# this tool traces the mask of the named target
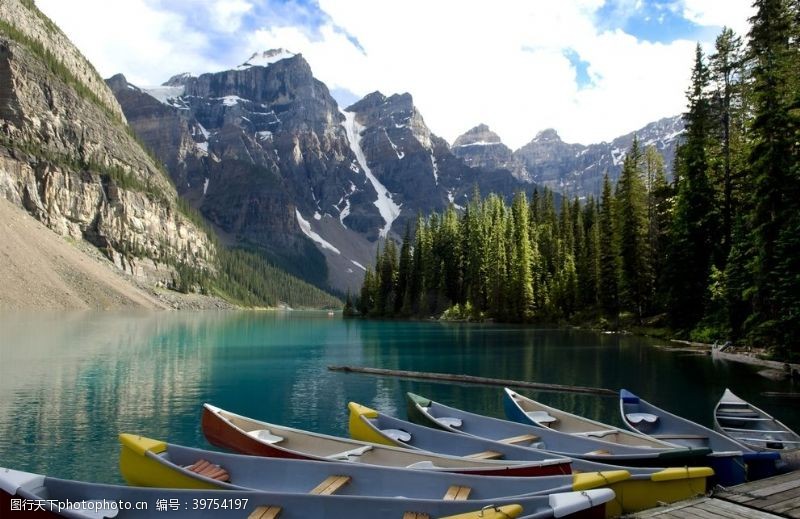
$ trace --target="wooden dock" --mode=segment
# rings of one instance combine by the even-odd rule
[[[634,517],[643,518],[676,519],[680,518],[695,519],[731,519],[746,518],[765,519],[788,518],[800,518],[800,470],[790,473],[713,492],[712,496],[694,499],[638,513]]]

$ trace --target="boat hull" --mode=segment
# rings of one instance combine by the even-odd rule
[[[262,443],[241,431],[231,427],[224,419],[204,406],[201,423],[203,432],[207,439],[212,445],[244,454],[267,457],[322,461],[332,461],[327,459]],[[561,475],[570,472],[568,461],[562,464],[498,464],[494,466],[488,465],[484,468],[476,466],[466,468],[450,467],[440,467],[435,470],[461,474],[512,477],[532,477]]]
[[[450,432],[471,434],[491,439],[499,439],[491,434],[501,429],[507,432],[504,436],[511,436],[531,434],[542,437],[547,445],[541,448],[553,454],[607,464],[632,467],[708,466],[703,457],[711,451],[705,448],[691,449],[657,450],[622,446],[589,438],[572,438],[568,435],[557,434],[547,429],[505,420],[478,415],[435,403],[436,407],[457,417],[469,417],[468,421],[479,421],[478,428],[482,432],[472,432],[448,427],[443,425],[425,411],[432,402],[428,399],[409,393],[407,397],[409,418],[416,423],[450,431]]]
[[[309,460],[317,458],[293,451],[276,447],[258,441],[254,438],[233,428],[220,416],[204,406],[201,421],[201,428],[206,439],[214,446],[232,450],[239,453],[258,456],[293,459],[304,459]]]
[[[747,481],[765,478],[776,474],[776,462],[779,457],[776,453],[756,452],[717,432],[666,411],[647,402],[623,388],[620,392],[620,411],[623,422],[633,431],[650,436],[658,435],[669,436],[674,442],[689,445],[702,445],[714,449],[708,457],[708,463],[716,472],[715,482],[723,486],[733,486]],[[635,423],[629,417],[635,414],[648,417]]]
[[[721,434],[748,447],[754,451],[778,453],[781,459],[782,470],[795,470],[800,469],[800,436],[780,421],[761,409],[733,394],[730,390],[726,389],[714,410],[714,429]]]
[[[605,503],[613,499],[613,490],[602,489],[537,496],[520,496],[487,500],[440,500],[301,494],[231,490],[195,490],[129,487],[64,480],[0,468],[0,504],[3,517],[65,517],[79,519],[110,517],[121,519],[150,519],[168,515],[173,518],[211,519],[252,517],[270,508],[282,519],[372,519],[379,517],[423,516],[444,519],[465,519],[517,517],[523,509],[528,517],[603,517]],[[43,512],[10,512],[12,499],[21,499],[42,504]],[[91,513],[59,510],[58,505],[68,502],[74,504],[89,503]]]
[[[571,465],[576,469],[572,490],[577,491],[604,486],[615,491],[616,499],[606,505],[606,513],[609,518],[632,513],[655,507],[662,503],[671,503],[702,495],[707,491],[707,479],[713,475],[713,471],[706,467],[651,469],[639,469],[628,467],[615,470],[616,467],[574,460]],[[540,459],[541,452],[534,449],[506,444],[463,434],[455,434],[418,425],[385,415],[361,405],[349,403],[351,436],[356,439],[383,439],[385,443],[449,455],[463,456],[467,453],[494,452],[502,455],[502,459],[522,461]],[[412,436],[407,443],[398,443],[380,432],[387,428],[407,431]]]

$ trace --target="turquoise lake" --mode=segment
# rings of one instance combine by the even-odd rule
[[[234,412],[276,423],[338,435],[347,435],[347,401],[355,401],[405,418],[405,392],[411,391],[469,410],[502,417],[501,388],[436,383],[330,372],[328,365],[354,365],[406,370],[460,373],[489,377],[632,390],[655,404],[709,426],[712,409],[725,387],[772,413],[795,429],[800,429],[800,415],[787,402],[763,397],[762,391],[796,391],[791,382],[773,382],[756,374],[757,368],[656,348],[662,341],[573,330],[418,322],[348,321],[314,312],[166,312],[117,314],[103,313],[0,315],[0,465],[54,476],[104,482],[121,482],[117,467],[117,433],[131,432],[186,445],[210,448],[199,427],[201,403],[208,402]],[[521,392],[558,407],[604,421],[620,424],[616,398],[528,390]]]

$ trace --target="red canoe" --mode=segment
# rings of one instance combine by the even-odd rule
[[[509,476],[541,476],[571,474],[571,459],[544,454],[542,460],[521,462],[480,459],[481,452],[469,457],[448,456],[381,445],[304,431],[259,421],[226,411],[205,403],[202,418],[202,431],[211,444],[245,454],[271,457],[329,461],[347,461],[375,465],[480,475]]]

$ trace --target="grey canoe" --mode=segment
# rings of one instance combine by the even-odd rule
[[[548,428],[553,431],[570,435],[597,438],[610,442],[629,446],[660,449],[675,449],[676,445],[665,441],[652,438],[564,411],[544,404],[516,392],[508,388],[504,388],[504,405],[505,413],[508,419],[522,423]]]
[[[509,477],[468,475],[442,472],[371,466],[344,462],[329,462],[272,458],[223,453],[177,445],[128,434],[120,434],[120,471],[128,484],[147,487],[166,486],[177,488],[205,488],[214,487],[233,490],[257,490],[278,493],[323,493],[341,495],[383,497],[402,496],[406,498],[435,500],[455,498],[462,500],[483,500],[509,496],[533,494],[541,495],[572,491],[573,475],[533,477]]]
[[[679,467],[662,469],[637,467],[621,467],[573,458],[572,465],[575,473],[582,473],[573,480],[573,489],[597,488],[608,485],[617,493],[616,499],[607,505],[607,517],[633,513],[665,503],[673,502],[705,494],[708,487],[707,479],[713,476],[713,471],[706,467]],[[349,406],[351,430],[361,435],[378,434],[386,441],[412,449],[433,451],[458,456],[486,456],[512,460],[524,460],[542,455],[537,450],[463,434],[457,434],[412,423],[393,417],[351,402]],[[356,424],[356,420],[361,422],[360,426]]]
[[[735,395],[731,390],[725,389],[723,395],[717,404],[714,411],[714,428],[724,435],[756,451],[773,451],[778,452],[783,460],[793,468],[800,468],[800,436],[784,424],[766,412]]]
[[[0,468],[0,509],[5,517],[27,517],[30,511],[13,512],[14,507],[23,507],[27,510],[40,509],[38,517],[64,517],[78,519],[118,518],[122,519],[157,518],[169,517],[173,518],[300,519],[361,519],[442,518],[457,514],[475,512],[481,508],[516,504],[521,505],[524,511],[520,519],[542,519],[578,513],[593,507],[601,507],[614,498],[614,492],[606,489],[487,501],[452,501],[278,493],[230,490],[185,490],[127,487],[66,480],[30,473]]]
[[[702,448],[696,449],[680,448],[665,450],[635,447],[617,444],[590,437],[582,437],[560,434],[545,428],[532,426],[471,413],[444,405],[412,393],[407,393],[408,415],[411,420],[420,423],[434,426],[453,432],[462,433],[520,446],[537,448],[564,456],[617,465],[647,467],[683,466],[688,465],[703,466],[704,457],[710,450]]]
[[[709,464],[714,470],[722,485],[726,486],[741,483],[748,479],[752,480],[775,475],[777,468],[776,460],[780,457],[776,454],[756,452],[732,439],[697,423],[666,411],[640,398],[628,390],[622,389],[620,393],[620,410],[624,423],[632,430],[653,437],[689,447],[704,447],[711,448],[713,452],[709,457]]]

